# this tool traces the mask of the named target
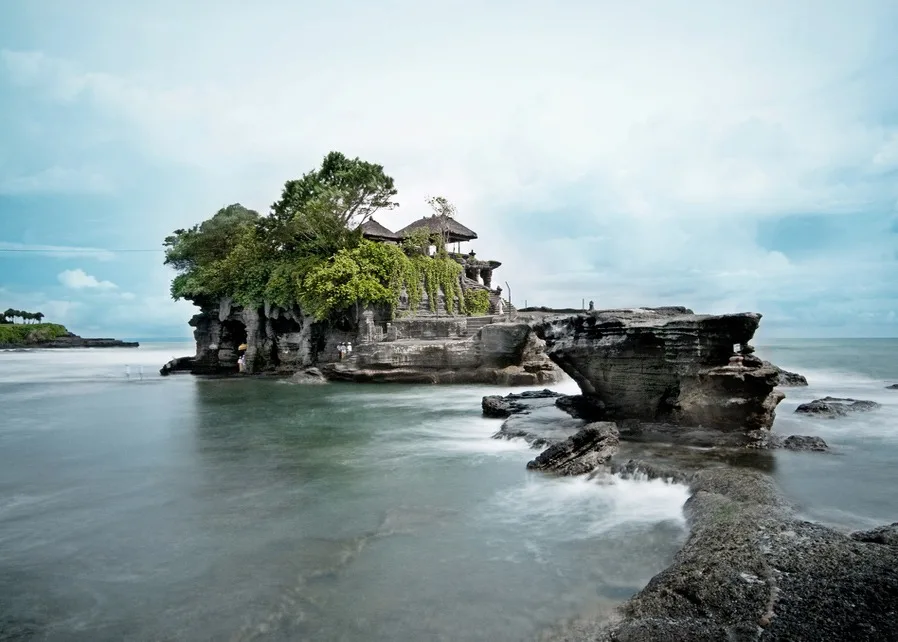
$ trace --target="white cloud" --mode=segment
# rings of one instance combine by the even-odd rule
[[[758,230],[781,217],[799,214],[852,215],[898,199],[898,184],[884,176],[895,166],[898,128],[884,116],[898,107],[887,81],[893,75],[895,46],[889,30],[898,8],[888,1],[805,3],[696,0],[688,8],[660,0],[638,2],[455,2],[449,7],[391,0],[372,8],[311,7],[274,2],[265,9],[234,6],[211,17],[199,7],[179,9],[177,20],[122,3],[103,12],[103,47],[94,44],[100,25],[86,24],[72,36],[80,39],[78,55],[60,59],[37,51],[0,51],[0,67],[20,88],[63,105],[88,109],[116,132],[117,139],[202,182],[209,210],[183,214],[182,226],[234,199],[265,211],[284,181],[314,166],[332,148],[382,163],[396,179],[403,207],[380,221],[395,228],[422,214],[426,194],[443,193],[458,205],[460,219],[479,233],[478,254],[504,261],[499,276],[514,287],[516,301],[572,305],[584,297],[604,305],[680,303],[706,309],[763,307],[767,301],[797,301],[809,290],[824,298],[853,292],[858,270],[871,282],[888,281],[894,262],[857,263],[862,255],[847,246],[825,260],[803,262],[757,243]],[[122,56],[111,62],[105,54],[124,24],[132,42],[166,42],[165,47],[119,47]],[[887,238],[870,238],[866,249],[894,257],[896,246]],[[35,22],[77,20],[75,11],[57,7],[59,14],[35,13]],[[524,216],[546,212],[538,232]]]
[[[68,288],[79,290],[82,289],[89,289],[108,290],[115,289],[119,286],[107,280],[99,280],[95,277],[86,273],[81,268],[73,270],[66,270],[58,274],[58,281]]]

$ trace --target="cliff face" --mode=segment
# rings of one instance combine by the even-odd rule
[[[387,310],[367,308],[337,323],[318,322],[297,308],[285,309],[267,305],[259,308],[240,308],[223,299],[217,310],[205,310],[191,319],[197,346],[196,356],[172,361],[163,368],[163,372],[188,371],[198,374],[227,374],[237,372],[238,345],[247,343],[246,368],[248,373],[293,373],[317,365],[329,379],[358,381],[450,383],[498,383],[508,385],[534,385],[556,382],[561,372],[545,354],[544,345],[527,323],[499,323],[499,317],[413,316],[391,320]],[[348,341],[353,347],[352,353],[341,359],[337,346]]]
[[[784,396],[773,388],[778,384],[779,371],[751,355],[749,343],[762,317],[758,314],[697,315],[683,307],[600,311],[534,322],[536,333],[547,342],[547,355],[580,385],[589,406],[604,418],[636,420],[708,427],[729,432],[771,428],[775,407]]]

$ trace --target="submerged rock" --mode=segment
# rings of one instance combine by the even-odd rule
[[[880,404],[872,401],[864,400],[857,400],[849,398],[840,398],[828,396],[821,399],[815,400],[799,405],[794,412],[804,414],[811,414],[827,418],[834,418],[848,415],[853,412],[864,412],[874,410],[879,408]]]
[[[898,384],[893,384],[885,387],[887,388],[885,389],[894,390],[898,390]]]
[[[785,370],[767,361],[763,361],[763,365],[774,368],[778,374],[778,385],[782,387],[793,387],[808,386],[808,382],[805,376]]]
[[[807,451],[824,452],[830,449],[823,439],[817,436],[794,435],[786,437],[769,432],[760,430],[749,433],[749,436],[754,440],[748,444],[749,448],[773,450],[776,449],[784,449],[796,451]]]
[[[601,418],[605,413],[605,404],[600,400],[582,395],[561,395],[555,402],[555,406],[576,418],[581,418],[589,420]]]
[[[590,472],[599,466],[607,463],[618,450],[619,442],[619,434],[614,422],[595,422],[587,425],[574,435],[564,441],[550,446],[527,465],[527,469],[553,472],[562,475],[578,475]]]
[[[748,345],[761,319],[760,314],[697,315],[684,308],[643,308],[639,309],[599,311],[533,322],[536,332],[545,341],[548,356],[577,382],[584,396],[596,407],[602,407],[602,419],[614,420],[631,419],[710,428],[723,431],[743,432],[755,429],[769,429],[773,421],[775,408],[785,395],[775,389],[779,382],[779,373],[775,367],[765,364],[752,355]]]

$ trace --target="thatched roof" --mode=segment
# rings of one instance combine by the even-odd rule
[[[417,229],[428,229],[433,232],[439,232],[443,231],[443,220],[435,214],[429,217],[424,217],[410,224],[395,233],[398,237],[404,238]],[[477,234],[473,231],[461,224],[451,217],[445,217],[445,225],[448,230],[448,239],[449,243],[474,240],[478,238]]]
[[[372,218],[363,223],[361,226],[362,233],[364,237],[374,240],[382,240],[397,241],[402,240],[400,236],[392,232],[387,228]]]

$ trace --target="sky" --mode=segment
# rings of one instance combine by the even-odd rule
[[[376,217],[392,230],[428,213],[425,198],[441,194],[455,203],[460,221],[480,234],[468,247],[503,264],[494,277],[518,305],[576,306],[593,299],[597,307],[681,305],[706,313],[762,312],[761,337],[898,337],[898,31],[898,4],[891,0],[632,0],[555,0],[345,1],[263,0],[248,2],[5,0],[0,7],[0,308],[40,310],[79,334],[125,337],[188,337],[192,304],[172,301],[160,243],[167,234],[205,219],[235,201],[266,213],[286,181],[313,169],[331,149],[381,164],[396,179],[400,208]]]

